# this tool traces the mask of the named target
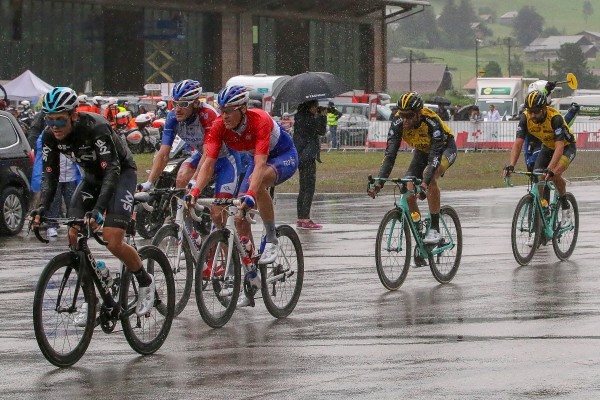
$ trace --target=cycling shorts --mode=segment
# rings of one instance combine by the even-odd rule
[[[538,157],[534,165],[534,169],[543,169],[547,168],[554,154],[554,150],[547,147],[546,146],[542,146]],[[564,148],[563,154],[559,160],[559,164],[566,170],[570,164],[574,159],[576,155],[576,146],[574,143],[570,143],[567,147]]]
[[[108,204],[106,211],[104,226],[126,229],[131,219],[133,210],[134,194],[136,190],[137,180],[137,175],[135,169],[125,169],[120,172],[119,178],[112,197]],[[101,183],[91,182],[83,179],[77,187],[71,200],[68,216],[74,218],[83,218],[86,212],[92,211],[95,205],[101,189]]]
[[[276,176],[275,186],[276,186],[286,181],[294,175],[298,168],[298,155],[295,147],[291,147],[286,151],[272,157],[270,155],[267,159],[267,165],[275,170]],[[249,187],[249,180],[252,175],[255,166],[253,156],[249,161],[243,180],[240,186],[238,195],[242,195],[246,193]]]
[[[214,172],[215,180],[215,197],[220,198],[232,198],[236,194],[236,190],[240,173],[241,165],[240,157],[238,152],[229,152],[228,156],[224,156],[217,159]],[[195,170],[197,167],[201,158],[200,152],[196,151],[182,163],[181,168],[187,168]]]
[[[406,173],[406,176],[414,176],[420,179],[423,179],[423,173],[429,162],[429,153],[423,152],[415,149],[412,161],[411,162]],[[457,155],[457,148],[454,139],[449,139],[448,144],[442,154],[440,165],[438,168],[441,172],[441,177],[449,167],[455,162]]]

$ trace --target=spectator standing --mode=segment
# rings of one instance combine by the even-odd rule
[[[329,128],[329,132],[331,137],[331,148],[339,149],[339,143],[337,133],[338,120],[341,118],[342,114],[339,110],[336,109],[335,104],[331,101],[329,101],[327,111],[327,124]]]
[[[478,123],[484,120],[480,112],[480,110],[478,106],[473,106],[470,113],[470,121],[474,123]]]
[[[320,162],[320,136],[325,135],[326,131],[327,119],[325,115],[325,109],[319,114],[318,103],[317,99],[299,104],[295,119],[293,140],[298,153],[299,189],[297,201],[297,217],[298,215],[297,227],[303,229],[317,230],[322,228],[322,225],[314,223],[310,217],[310,213],[316,185],[316,161]]]
[[[437,113],[441,120],[444,121],[449,121],[450,119],[450,112],[443,103],[439,103]]]
[[[496,122],[501,121],[501,117],[497,109],[496,109],[494,104],[490,104],[489,106],[488,117],[488,121],[491,122]]]

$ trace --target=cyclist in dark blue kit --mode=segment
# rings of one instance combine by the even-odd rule
[[[84,178],[77,188],[71,200],[68,217],[81,218],[87,217],[92,228],[97,229],[98,225],[104,224],[103,239],[108,242],[107,249],[124,263],[128,270],[136,276],[140,288],[136,314],[141,315],[148,313],[153,306],[155,287],[153,276],[146,271],[136,250],[124,241],[126,229],[133,211],[133,196],[137,184],[136,165],[130,151],[121,138],[114,132],[105,118],[94,113],[75,111],[78,104],[76,92],[66,87],[56,87],[44,96],[42,110],[45,114],[46,127],[42,145],[43,174],[41,202],[38,209],[33,211],[34,225],[39,224],[39,218],[50,205],[54,197],[59,177],[59,165],[61,153],[79,166],[84,173]],[[69,242],[72,247],[76,244],[78,227],[71,227],[69,231]],[[74,322],[85,324],[86,318],[81,311]]]

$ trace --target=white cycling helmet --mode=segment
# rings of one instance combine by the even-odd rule
[[[83,94],[81,96],[80,94],[77,98],[80,104],[83,103],[88,103],[88,99],[87,95]]]
[[[164,101],[158,101],[156,104],[159,109],[163,110],[167,108],[167,103]]]
[[[95,105],[99,106],[105,102],[105,99],[101,96],[94,96],[92,101]]]
[[[135,119],[135,123],[139,125],[138,126],[141,124],[148,124],[152,122],[152,118],[147,114],[139,114]]]
[[[20,104],[24,107],[22,108],[27,109],[29,108],[31,104],[30,101],[26,100],[21,101]]]
[[[528,88],[527,95],[535,90],[541,91],[539,92],[546,94],[547,101],[547,105],[551,103],[551,96],[550,98],[551,93],[546,93],[546,92],[545,88],[548,82],[549,81],[543,80],[539,80],[530,84]]]
[[[116,105],[118,103],[118,99],[115,97],[110,97],[107,99],[107,103],[110,107],[110,105]]]

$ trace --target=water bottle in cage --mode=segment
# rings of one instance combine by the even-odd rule
[[[242,236],[240,239],[242,245],[245,251],[244,262],[245,265],[249,265],[253,264],[252,258],[254,255],[254,247],[250,238],[246,236]]]

